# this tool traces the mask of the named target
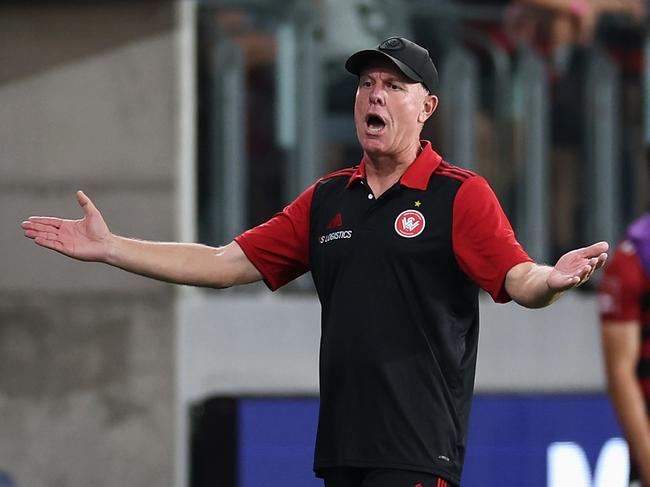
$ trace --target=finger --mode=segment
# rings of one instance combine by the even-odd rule
[[[594,271],[595,267],[590,265],[588,265],[584,267],[578,275],[579,277],[579,281],[576,287],[580,286],[589,280]]]
[[[609,248],[609,244],[605,241],[601,241],[591,245],[583,249],[583,254],[588,257],[595,256],[599,256],[602,254],[607,252]]]
[[[41,238],[55,239],[59,240],[60,238],[58,232],[54,231],[47,231],[31,229],[25,229],[23,233],[25,237],[32,239]]]
[[[97,209],[93,203],[87,195],[83,191],[79,190],[76,194],[77,200],[79,204],[83,210],[85,215],[88,215],[93,212],[97,212]]]
[[[32,222],[23,222],[22,227],[25,230],[30,230],[40,232],[53,232],[58,231],[60,227],[49,224],[38,223]]]
[[[29,229],[24,232],[25,236],[29,238],[36,239],[41,238],[51,240],[60,240],[58,233],[47,231],[42,231]]]
[[[579,283],[583,281],[584,279],[588,274],[591,269],[592,268],[588,265],[582,267],[574,273],[571,277],[571,279],[578,282]]]
[[[580,283],[580,276],[572,276],[566,275],[556,279],[555,283],[552,288],[557,290],[562,291],[575,287]]]
[[[564,289],[568,289],[579,286],[581,282],[581,278],[578,276],[567,277],[567,283],[565,287],[564,285]]]
[[[31,230],[25,230],[24,233],[25,236],[29,238],[33,239],[37,238],[41,236],[41,232],[39,232]]]
[[[604,265],[607,260],[608,256],[608,254],[604,253],[598,257],[598,261],[595,268],[598,269],[600,269]]]
[[[53,226],[57,228],[61,226],[62,222],[61,218],[52,217],[48,217],[32,216],[27,219],[29,220],[23,221],[21,225],[29,224],[33,223]]]
[[[63,244],[60,241],[43,237],[34,238],[34,242],[40,246],[46,248],[60,252],[63,252],[64,248]]]
[[[587,282],[591,277],[593,273],[593,269],[592,269],[582,278],[578,285],[579,286],[580,286]]]

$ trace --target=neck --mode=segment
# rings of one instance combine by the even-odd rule
[[[419,155],[422,150],[419,141],[416,146],[410,146],[407,150],[394,154],[371,154],[365,153],[366,175],[367,182],[376,198],[378,197],[397,182]]]

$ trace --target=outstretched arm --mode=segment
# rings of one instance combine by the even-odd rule
[[[175,283],[220,288],[260,281],[262,276],[234,241],[223,247],[212,247],[200,244],[147,242],[118,236],[111,233],[101,214],[89,198],[83,192],[77,191],[77,199],[84,212],[84,218],[77,220],[72,220],[49,217],[31,217],[22,223],[25,236],[32,239],[40,246],[57,251],[64,255],[83,261],[102,262],[135,273],[160,280]]]
[[[524,262],[513,267],[507,273],[505,283],[506,290],[513,300],[523,306],[530,308],[538,308],[546,306],[557,300],[564,291],[582,285],[590,278],[594,271],[602,267],[607,259],[608,244],[604,242],[599,242],[588,247],[577,249],[564,254],[557,262],[554,267],[540,265],[530,262]]]

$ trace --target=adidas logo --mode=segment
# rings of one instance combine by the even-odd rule
[[[341,227],[343,224],[342,217],[341,213],[337,213],[327,225],[326,228],[329,230]]]

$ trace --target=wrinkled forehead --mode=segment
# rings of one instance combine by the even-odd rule
[[[359,75],[360,78],[367,76],[375,77],[381,75],[387,75],[394,79],[405,83],[414,84],[419,84],[419,82],[412,80],[399,70],[394,63],[387,59],[378,57],[370,61],[360,70]]]

